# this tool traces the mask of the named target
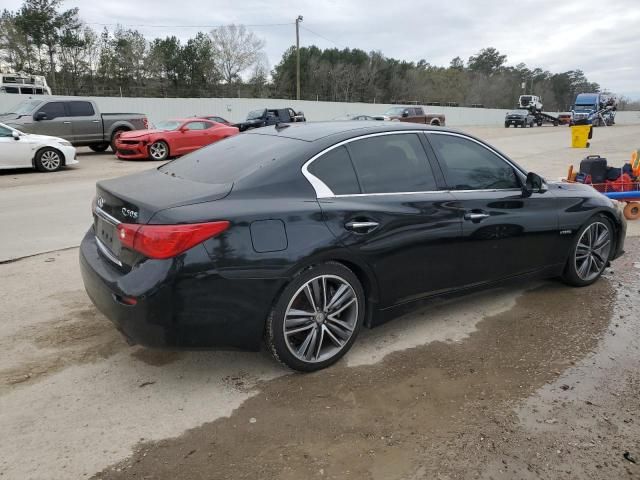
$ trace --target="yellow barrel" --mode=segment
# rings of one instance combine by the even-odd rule
[[[592,126],[590,125],[575,125],[571,127],[572,143],[572,148],[589,148],[589,143],[590,133]]]

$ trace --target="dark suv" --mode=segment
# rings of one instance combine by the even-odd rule
[[[515,127],[520,126],[524,128],[528,127],[533,127],[535,122],[535,117],[527,110],[523,109],[519,109],[508,112],[505,117],[505,128],[509,128],[510,124]]]

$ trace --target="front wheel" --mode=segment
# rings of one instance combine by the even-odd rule
[[[284,290],[267,320],[266,333],[266,343],[275,358],[288,367],[301,372],[309,372],[326,368],[339,360],[351,347],[355,340],[363,322],[365,310],[364,292],[358,279],[352,271],[343,265],[335,262],[329,262],[309,268],[294,278]]]
[[[169,155],[169,148],[166,142],[162,141],[156,141],[149,146],[149,157],[153,160],[162,161],[167,159]]]
[[[63,163],[62,155],[59,151],[55,149],[50,147],[46,147],[38,151],[35,157],[35,166],[38,171],[45,172],[54,172],[58,170],[62,167]]]
[[[603,215],[596,215],[579,230],[572,246],[562,278],[568,284],[580,287],[592,284],[599,278],[608,264],[614,241],[613,236],[614,230],[610,221]]]
[[[109,148],[110,144],[106,142],[103,143],[91,145],[89,147],[92,151],[97,152],[103,152],[107,150]]]

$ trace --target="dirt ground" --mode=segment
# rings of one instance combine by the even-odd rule
[[[0,479],[276,479],[312,478],[359,479],[640,479],[640,223],[630,224],[625,256],[615,262],[601,281],[585,289],[571,289],[556,281],[524,282],[432,304],[373,330],[363,330],[351,352],[335,367],[310,375],[293,374],[273,361],[266,352],[165,352],[129,346],[85,296],[77,264],[77,240],[67,229],[83,231],[90,220],[88,209],[93,181],[115,175],[120,164],[109,155],[82,155],[81,170],[70,170],[60,177],[20,172],[0,175],[0,200],[28,199],[28,234],[19,228],[0,232],[0,247],[8,260],[0,265]],[[550,127],[530,130],[475,129],[473,133],[485,138],[529,168],[553,179],[561,175],[566,164],[586,154],[567,150],[563,130]],[[601,150],[588,152],[623,158],[636,146],[640,126],[596,131]],[[38,209],[36,205],[50,203],[68,187],[73,194],[73,215],[54,233],[59,208]],[[127,172],[154,167],[153,163],[123,164]],[[13,214],[1,209],[0,220],[6,223]],[[44,223],[48,234],[37,236]]]
[[[640,478],[640,434],[640,378],[639,321],[640,265],[627,256],[598,284],[583,290],[570,289],[557,282],[546,282],[525,292],[510,310],[484,319],[467,339],[459,342],[438,342],[392,354],[373,366],[340,367],[311,375],[290,375],[256,385],[260,392],[234,411],[232,415],[190,430],[178,438],[139,444],[131,458],[94,476],[98,479],[150,478],[159,479],[352,478],[356,479],[553,478]],[[628,247],[636,253],[640,244],[636,239]]]

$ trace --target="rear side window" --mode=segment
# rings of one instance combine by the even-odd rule
[[[420,116],[424,115],[424,112],[422,108],[416,108],[415,110],[415,114]]]
[[[459,136],[440,134],[429,134],[429,139],[441,163],[450,188],[457,190],[502,189],[520,188],[520,183],[512,166],[485,147],[471,140]]]
[[[302,141],[282,137],[256,134],[240,134],[210,145],[178,159],[170,162],[159,168],[162,173],[202,183],[223,184],[234,182],[255,170],[277,161],[296,144]]]
[[[94,110],[92,105],[90,102],[82,101],[72,101],[68,103],[69,115],[75,117],[90,116],[94,116]]]
[[[65,109],[64,102],[48,102],[39,109],[37,113],[42,112],[46,114],[48,119],[54,119],[58,117],[63,117],[67,115]]]
[[[185,125],[185,128],[189,130],[204,130],[208,128],[213,125],[213,124],[206,122],[196,121],[198,122],[190,122]]]
[[[395,193],[429,191],[436,190],[436,184],[423,147],[416,134],[395,134],[367,138],[349,143],[349,150],[363,193]]]
[[[353,166],[345,146],[340,146],[328,152],[310,164],[308,168],[308,171],[327,185],[335,195],[356,194],[361,193]]]

